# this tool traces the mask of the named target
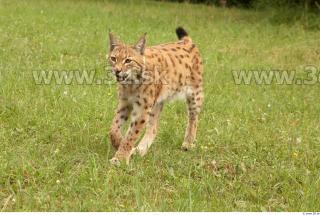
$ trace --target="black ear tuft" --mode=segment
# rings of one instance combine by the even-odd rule
[[[110,49],[109,50],[111,51],[117,46],[121,43],[120,42],[113,34],[109,28],[109,45]]]
[[[178,27],[177,29],[176,27],[176,33],[178,37],[179,41],[180,40],[184,37],[188,36],[188,34],[182,27]]]
[[[135,45],[134,47],[136,50],[137,51],[141,54],[145,53],[144,52],[146,40],[146,34],[148,33],[144,33],[144,34]]]

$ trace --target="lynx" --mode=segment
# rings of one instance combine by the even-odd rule
[[[182,98],[186,101],[188,109],[188,124],[185,132],[185,136],[181,147],[184,151],[195,147],[194,141],[196,136],[198,118],[203,102],[203,64],[198,49],[183,28],[179,27],[175,30],[179,40],[175,42],[148,47],[146,47],[146,33],[141,37],[135,45],[128,45],[121,42],[109,31],[110,47],[109,54],[107,58],[112,68],[112,72],[117,81],[118,89],[118,104],[109,134],[111,143],[117,150],[114,156],[109,162],[114,165],[119,165],[121,161],[125,161],[128,165],[131,155],[136,152],[143,156],[146,154],[152,143],[155,138],[158,128],[159,117],[165,102],[178,98]],[[121,133],[121,128],[130,116],[131,122],[129,127],[124,137]],[[138,146],[134,147],[137,140],[145,128],[145,133]]]

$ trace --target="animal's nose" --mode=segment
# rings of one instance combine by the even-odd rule
[[[113,69],[115,74],[118,75],[121,71],[121,69],[117,68],[115,68]]]

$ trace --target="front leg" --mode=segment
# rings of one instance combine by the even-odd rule
[[[163,103],[157,103],[159,104],[155,104],[151,111],[151,112],[149,115],[149,119],[146,125],[146,131],[142,139],[136,149],[137,149],[137,153],[138,151],[140,155],[143,156],[147,153],[148,148],[150,147],[156,136],[158,126],[159,122],[159,117],[163,107]]]
[[[126,122],[130,113],[130,106],[126,103],[120,101],[120,102],[116,110],[116,112],[113,120],[112,125],[109,131],[109,135],[111,143],[117,150],[119,146],[122,141],[123,137],[122,139],[121,129],[122,125]]]
[[[131,154],[132,154],[134,145],[136,141],[142,132],[148,119],[149,106],[145,105],[142,108],[142,105],[139,101],[134,107],[134,108],[131,115],[132,115],[132,120],[129,128],[125,137],[121,143],[115,155],[110,161],[112,164],[119,165],[121,160],[125,160],[128,165],[129,161]]]

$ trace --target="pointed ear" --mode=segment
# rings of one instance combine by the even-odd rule
[[[144,34],[139,40],[134,47],[136,51],[137,51],[141,54],[145,53],[144,52],[146,40],[146,34],[148,33],[144,33]]]
[[[110,30],[109,31],[109,37],[110,49],[110,53],[116,46],[120,45],[120,41],[114,36]]]

